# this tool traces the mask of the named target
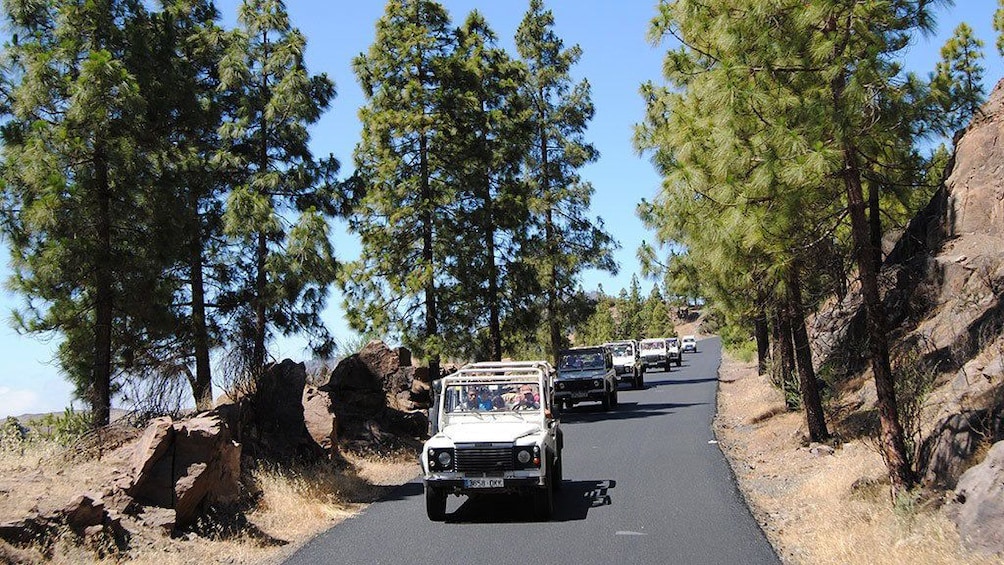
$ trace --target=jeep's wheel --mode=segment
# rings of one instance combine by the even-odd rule
[[[644,373],[638,375],[634,384],[634,388],[636,389],[640,389],[644,388]]]
[[[612,393],[612,397],[611,406],[616,408],[619,404],[619,389],[615,388]]]
[[[551,485],[552,489],[556,491],[561,489],[562,479],[562,459],[559,451],[558,461],[554,465],[552,471]]]
[[[535,517],[539,520],[544,521],[550,520],[553,510],[553,489],[552,491],[553,467],[545,477],[545,485],[541,488],[534,489],[533,498],[533,504]]]
[[[682,354],[681,357],[678,358],[676,363],[677,367],[681,367],[682,365]]]
[[[670,360],[667,360],[664,366],[664,369],[662,369],[666,372],[670,372],[671,370],[671,364],[672,364]]]
[[[426,505],[428,518],[432,521],[440,522],[445,520],[446,514],[447,493],[440,489],[427,486],[425,488]]]
[[[602,406],[603,411],[609,411],[611,408],[611,398],[612,394],[608,390],[601,400]]]

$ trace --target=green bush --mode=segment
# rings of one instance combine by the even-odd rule
[[[48,414],[31,422],[31,433],[40,439],[54,442],[65,447],[69,445],[90,431],[92,422],[91,412],[85,411],[77,412],[72,408],[67,408],[62,415],[54,414]]]
[[[16,418],[8,416],[0,426],[0,451],[20,451],[23,447],[27,440],[27,431]]]

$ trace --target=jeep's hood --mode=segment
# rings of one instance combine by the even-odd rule
[[[612,356],[612,361],[613,359],[614,364],[624,364],[635,361],[634,355],[626,355],[624,356]]]
[[[455,443],[490,442],[513,442],[522,437],[540,432],[540,426],[536,424],[527,422],[465,422],[447,425],[440,433],[446,436]]]
[[[578,371],[570,370],[561,370],[558,374],[558,379],[576,379],[599,378],[603,378],[607,372],[606,369],[587,369]]]

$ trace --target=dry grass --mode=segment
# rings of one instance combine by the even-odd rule
[[[866,438],[838,445],[834,455],[813,455],[805,445],[805,425],[802,415],[778,410],[784,400],[765,378],[757,375],[755,365],[725,357],[721,370],[716,429],[724,451],[732,463],[741,487],[762,527],[786,564],[833,564],[866,563],[877,565],[922,564],[999,564],[1001,559],[964,553],[960,546],[958,533],[937,500],[904,499],[892,504],[882,458]]]
[[[123,517],[123,525],[133,534],[127,554],[99,559],[91,550],[79,546],[74,536],[68,534],[53,542],[44,561],[54,563],[116,563],[121,561],[153,565],[170,565],[216,563],[279,563],[309,539],[362,510],[367,505],[418,474],[417,455],[409,451],[391,454],[354,454],[337,464],[325,462],[299,468],[261,466],[246,473],[245,481],[249,502],[244,510],[214,516],[196,528],[197,532],[173,538],[143,525],[131,517]],[[60,508],[75,495],[88,491],[100,493],[110,484],[115,470],[125,468],[131,451],[130,444],[105,453],[97,460],[90,451],[82,456],[79,448],[66,449],[48,442],[31,442],[22,450],[0,450],[0,522],[18,520],[36,511],[46,512]],[[16,548],[0,542],[0,562],[36,563],[43,561],[42,548]]]

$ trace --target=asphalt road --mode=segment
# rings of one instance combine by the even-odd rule
[[[621,384],[619,407],[605,414],[598,405],[584,404],[562,413],[565,464],[563,488],[556,494],[554,517],[544,524],[533,519],[530,501],[511,496],[449,497],[447,522],[433,523],[426,518],[421,480],[411,482],[355,517],[318,536],[289,558],[288,564],[342,563],[347,564],[516,564],[520,563],[573,564],[741,564],[780,563],[746,506],[711,429],[721,354],[718,338],[699,341],[699,353],[683,355],[683,366],[668,372],[646,373],[646,389],[634,391]]]

